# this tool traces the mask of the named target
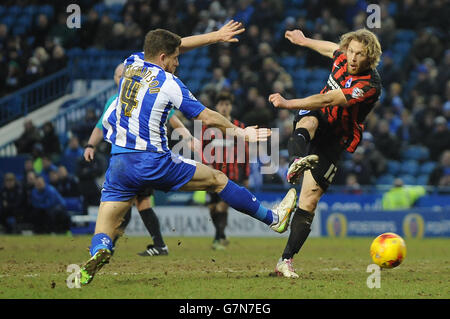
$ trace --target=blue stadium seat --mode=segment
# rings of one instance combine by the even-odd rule
[[[6,25],[8,28],[9,29],[11,28],[15,21],[15,16],[6,15],[6,16],[2,18],[2,22],[1,23]]]
[[[71,212],[76,213],[83,213],[83,198],[81,197],[64,197],[64,198],[66,205],[66,209]]]
[[[387,173],[395,176],[395,175],[399,174],[400,170],[400,162],[393,160],[389,160],[387,163]]]
[[[413,160],[408,160],[403,162],[402,161],[400,168],[400,173],[409,175],[414,176],[418,175],[419,171],[419,165],[417,161]]]
[[[428,149],[422,146],[415,145],[411,145],[406,148],[406,149],[402,151],[401,156],[403,160],[413,160],[420,161],[427,160],[429,156],[429,153]]]
[[[429,161],[424,163],[420,166],[420,171],[419,169],[420,174],[429,174],[433,171],[437,164],[438,163],[434,162]]]
[[[293,56],[285,56],[287,57],[283,57],[280,59],[280,63],[284,68],[289,69],[293,69],[296,67],[297,63],[297,58]]]
[[[97,4],[93,7],[96,12],[97,12],[99,16],[102,16],[105,12],[107,8],[105,4],[102,2]]]
[[[201,81],[195,78],[193,78],[189,83],[189,87],[190,91],[194,94],[198,93],[202,87],[201,85]]]
[[[31,26],[32,22],[32,18],[29,17],[31,16],[24,15],[19,17],[16,22],[18,26],[19,25],[26,27],[24,28],[29,28]]]
[[[115,3],[117,4],[113,4],[107,7],[108,11],[120,15],[123,9],[124,5],[120,3]]]
[[[195,64],[195,56],[191,55],[185,55],[183,54],[179,59],[180,64],[180,68],[183,64],[185,66],[189,66],[189,67],[194,64]]]
[[[426,185],[428,184],[429,176],[428,174],[421,174],[423,175],[419,175],[416,179],[416,184],[419,185]]]
[[[197,65],[202,67],[205,68],[209,67],[211,64],[211,59],[208,57],[203,57],[199,58],[196,62]]]
[[[4,174],[8,172],[11,172],[15,174],[17,179],[22,179],[23,177],[24,168],[24,164],[28,156],[22,155],[16,155],[18,156],[10,157],[0,157],[0,172]],[[3,181],[0,182],[3,183]]]
[[[10,6],[7,10],[8,15],[15,16],[21,13],[22,12],[22,8],[19,6]]]
[[[411,42],[415,39],[416,35],[416,34],[414,31],[410,30],[398,30],[396,33],[395,38],[397,42]]]
[[[28,29],[24,26],[19,24],[15,26],[14,27],[12,30],[12,35],[16,36],[17,35],[22,35],[26,33],[26,29]]]
[[[398,53],[404,56],[408,53],[411,47],[411,44],[406,42],[398,42],[400,43],[396,43],[393,48],[394,52]]]
[[[22,14],[23,13],[27,15],[31,16],[37,13],[38,9],[37,11],[37,6],[33,5],[28,5],[22,10]]]
[[[306,70],[304,70],[300,68],[299,69],[295,69],[297,70],[293,73],[293,78],[297,81],[299,81],[306,82],[306,81],[309,77],[309,72]]]
[[[312,74],[311,73],[313,79],[321,82],[322,83],[327,80],[328,77],[330,73],[329,70],[323,69],[317,69],[313,71]]]
[[[377,178],[376,183],[378,185],[392,185],[395,178],[393,175],[389,174],[384,174]]]
[[[416,185],[416,178],[413,176],[409,174],[405,174],[398,176],[403,181],[404,185]]]
[[[38,12],[44,14],[49,18],[52,18],[54,14],[54,8],[50,5],[43,5],[38,8]]]

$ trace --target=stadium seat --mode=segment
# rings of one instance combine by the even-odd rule
[[[317,81],[319,81],[322,83],[327,80],[328,77],[330,73],[329,70],[323,69],[317,69],[312,72],[312,78]]]
[[[284,68],[289,69],[293,69],[296,67],[297,63],[297,58],[293,56],[287,56],[280,59],[280,63]]]
[[[65,202],[66,204],[66,208],[69,212],[74,213],[83,213],[83,198],[81,197],[64,197]]]
[[[437,164],[435,163],[437,162],[433,162],[429,161],[431,162],[426,162],[421,165],[420,168],[419,173],[422,174],[429,174],[433,171]]]
[[[208,57],[202,57],[197,60],[196,64],[205,68],[209,67],[211,64],[211,59]]]
[[[398,30],[396,33],[395,37],[396,41],[401,42],[410,42],[410,43],[415,39],[416,35],[416,34],[414,31],[410,30]]]
[[[33,16],[38,10],[37,11],[37,6],[33,5],[29,5],[25,7],[22,11],[22,13],[30,16]]]
[[[309,72],[300,68],[296,69],[292,76],[296,81],[300,81],[305,82],[307,80],[309,76]]]
[[[16,36],[18,35],[22,35],[26,33],[26,27],[22,25],[16,25],[12,30],[12,35]]]
[[[100,3],[99,3],[95,5],[94,6],[94,10],[99,14],[97,15],[101,16],[105,13],[107,8],[106,9],[106,5],[102,2]]]
[[[419,171],[419,165],[417,161],[413,160],[406,160],[408,161],[403,161],[400,166],[400,173],[409,175],[414,176],[418,175]]]
[[[429,153],[428,149],[422,146],[415,145],[411,145],[401,152],[401,156],[403,160],[411,160],[422,161],[428,159],[429,155]]]
[[[2,22],[1,23],[6,25],[9,28],[11,28],[15,21],[15,16],[14,16],[7,15],[2,18]]]
[[[189,88],[192,93],[195,94],[200,91],[201,87],[202,89],[201,82],[201,81],[195,78],[193,78],[189,83]]]
[[[54,8],[50,5],[43,5],[38,8],[38,12],[44,14],[49,18],[52,18],[54,14]]]
[[[399,174],[400,170],[400,162],[393,160],[389,160],[387,163],[387,173],[395,176],[395,175]]]
[[[409,174],[405,174],[398,176],[403,181],[404,185],[416,185],[416,178],[413,176]]]
[[[4,174],[8,172],[11,172],[15,174],[17,179],[22,179],[24,170],[24,166],[25,162],[28,157],[24,155],[16,155],[18,156],[8,157],[0,157],[0,171]],[[3,181],[1,181],[1,182],[3,186]]]
[[[7,14],[11,16],[15,16],[20,14],[22,10],[21,7],[17,6],[10,6],[7,11]]]
[[[416,179],[416,184],[419,185],[426,185],[428,184],[429,176],[428,174],[421,174],[423,175],[419,175]]]
[[[393,182],[395,178],[393,175],[389,174],[386,174],[379,176],[376,181],[376,184],[379,185],[392,185]]]

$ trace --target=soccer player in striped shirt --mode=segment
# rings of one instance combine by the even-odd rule
[[[334,178],[341,155],[345,150],[353,153],[360,142],[364,126],[363,122],[374,106],[379,97],[381,89],[380,77],[376,69],[381,55],[381,47],[376,35],[364,28],[342,35],[339,44],[308,38],[299,30],[287,31],[284,36],[294,44],[312,49],[333,60],[331,73],[325,86],[320,93],[304,98],[287,100],[277,93],[269,96],[269,100],[275,107],[295,110],[299,110],[294,123],[294,131],[288,143],[288,149],[292,162],[288,170],[287,181],[295,185],[303,177],[298,206],[292,218],[291,230],[286,247],[276,266],[276,272],[284,277],[298,278],[292,263],[293,255],[298,253],[311,231],[310,227],[314,217],[314,212],[320,199]]]
[[[151,196],[153,196],[153,188],[145,188],[136,197],[135,205],[140,215],[144,225],[151,236],[154,243],[147,245],[146,249],[137,254],[144,257],[151,256],[155,256],[168,255],[168,248],[164,241],[161,233],[159,220],[152,207],[151,200]],[[103,140],[103,127],[102,122],[104,114],[108,108],[117,98],[119,94],[115,94],[109,98],[105,105],[102,115],[98,121],[91,134],[84,151],[84,157],[87,162],[93,161],[95,154],[95,149],[99,143]],[[172,109],[168,116],[168,120],[174,129],[178,129],[182,138],[194,142],[194,139],[190,133],[185,127],[179,118],[174,114],[174,110]],[[121,62],[114,70],[114,82],[118,86],[124,70],[124,66]],[[131,219],[131,206],[124,218],[121,228],[123,232]]]
[[[205,150],[206,145],[209,145],[210,152],[203,152],[203,163],[209,165],[215,169],[223,172],[232,181],[242,184],[247,187],[250,173],[249,153],[248,143],[241,143],[245,147],[241,148],[235,137],[215,136],[214,131],[208,130],[207,126],[203,126],[202,137],[204,137],[202,148]],[[228,209],[228,205],[215,193],[210,193],[211,199],[209,205],[210,215],[216,231],[212,247],[215,250],[221,250],[225,249],[229,242],[226,238],[225,229],[227,225]],[[234,97],[231,93],[225,91],[219,93],[216,99],[216,110],[237,127],[245,128],[244,124],[231,116]]]
[[[286,232],[290,215],[296,203],[296,192],[294,188],[290,189],[278,206],[272,210],[265,207],[246,189],[229,180],[226,175],[205,165],[172,153],[168,147],[166,125],[168,113],[173,108],[180,110],[186,117],[201,120],[206,125],[216,127],[225,133],[231,133],[250,142],[254,142],[267,140],[271,133],[269,129],[239,128],[218,113],[203,106],[174,74],[178,65],[179,48],[182,42],[179,36],[167,30],[157,29],[147,33],[144,42],[144,52],[133,54],[125,61],[125,70],[119,85],[118,100],[107,109],[103,119],[103,138],[112,144],[110,163],[106,173],[95,231],[90,248],[91,258],[81,267],[79,279],[81,284],[85,285],[91,282],[96,272],[109,262],[113,248],[113,240],[120,235],[120,225],[125,214],[141,189],[148,187],[165,191],[188,191],[205,190],[218,193],[222,200],[237,210],[263,222],[276,232]]]

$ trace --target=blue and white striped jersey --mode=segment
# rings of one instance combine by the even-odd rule
[[[196,117],[205,108],[176,76],[163,70],[160,66],[144,61],[144,53],[140,52],[132,55],[124,61],[125,67],[124,73],[120,81],[118,97],[109,107],[106,111],[102,121],[103,127],[104,139],[114,145],[134,150],[158,152],[169,152],[166,124],[170,110],[174,107],[178,109],[188,118]]]

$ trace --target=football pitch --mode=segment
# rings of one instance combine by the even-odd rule
[[[80,299],[111,298],[116,299],[191,299],[325,299],[348,298],[378,299],[441,298],[448,299],[450,295],[450,249],[448,239],[406,239],[407,257],[398,268],[380,271],[380,288],[368,288],[367,279],[372,273],[367,272],[368,265],[373,264],[368,253],[372,238],[309,238],[299,255],[295,256],[294,263],[300,278],[291,279],[274,276],[273,271],[287,238],[230,238],[230,245],[224,251],[212,251],[210,238],[166,237],[169,248],[169,256],[141,257],[137,255],[149,242],[149,237],[121,237],[110,263],[99,272],[90,285],[80,288],[68,288],[66,280],[72,273],[67,271],[70,264],[81,264],[89,258],[87,247],[90,243],[90,236],[50,236],[0,236],[0,299],[10,298],[31,299],[37,298]]]

